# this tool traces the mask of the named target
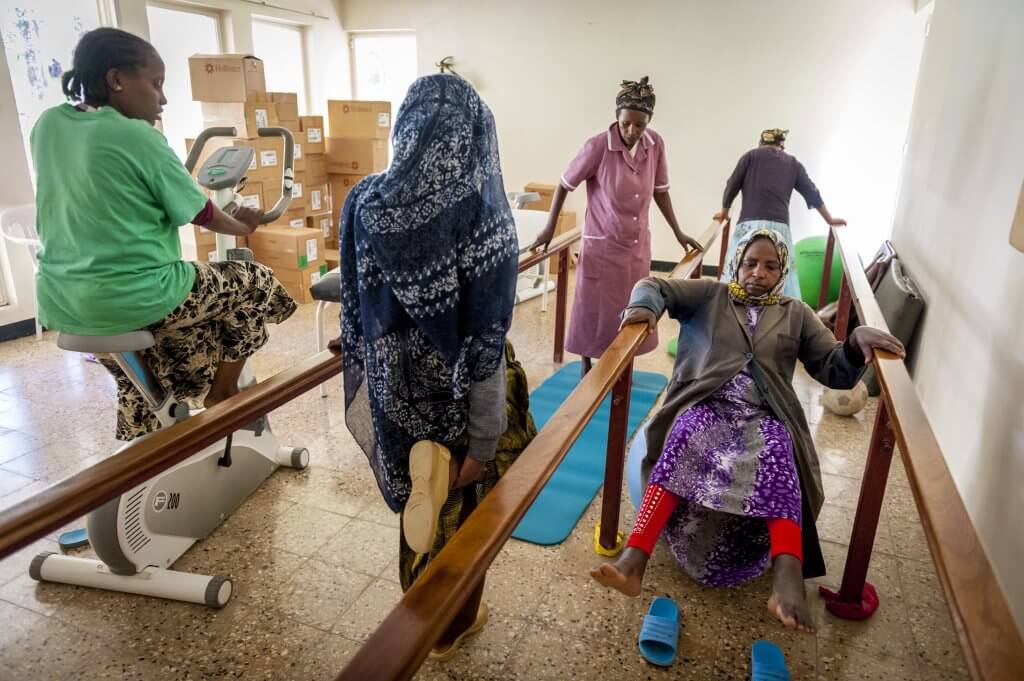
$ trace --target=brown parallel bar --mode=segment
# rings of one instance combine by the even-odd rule
[[[820,310],[825,307],[828,301],[828,293],[830,286],[831,272],[833,257],[833,250],[835,242],[835,228],[831,226],[827,241],[822,273],[821,286],[819,290],[819,296],[817,309]]]
[[[1007,681],[1020,678],[1021,662],[1024,658],[1024,643],[990,562],[965,506],[903,362],[881,352],[875,368],[890,421],[904,464],[939,580],[945,593],[953,622],[971,677],[979,681]],[[832,232],[839,244],[853,303],[863,324],[884,330],[888,329],[857,257],[856,247],[846,232],[833,228]]]
[[[719,270],[718,275],[719,279],[723,276],[725,267],[728,259],[732,254],[728,253],[728,248],[730,236],[731,225],[731,221],[727,219],[724,224],[723,230],[720,239],[721,239],[719,265]]]
[[[839,600],[846,603],[860,603],[864,589],[889,473],[895,441],[895,436],[892,430],[887,408],[884,400],[879,403],[870,441],[867,460],[862,480],[842,581]]]
[[[341,373],[341,357],[328,351],[324,351],[172,427],[159,431],[100,462],[53,485],[24,501],[0,512],[0,559],[61,527],[158,474],[287,402]]]
[[[612,551],[617,545],[622,482],[625,463],[626,442],[628,435],[628,423],[633,367],[632,360],[616,382],[612,392],[607,444],[605,472],[602,499],[601,527],[599,540],[602,547]]]
[[[844,273],[842,279],[839,298],[837,304],[834,334],[838,340],[845,341],[851,330],[849,327],[851,314],[853,310],[853,303],[851,297],[851,292],[846,273]]]
[[[559,270],[557,274],[555,327],[553,349],[553,362],[560,365],[564,360],[564,352],[568,289],[569,249],[564,249],[559,252]]]

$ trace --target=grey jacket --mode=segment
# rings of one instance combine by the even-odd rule
[[[855,346],[838,342],[809,306],[797,299],[784,297],[779,304],[765,307],[751,338],[748,332],[743,305],[730,299],[727,284],[705,280],[674,280],[648,278],[636,283],[629,307],[645,307],[660,315],[663,309],[680,322],[677,358],[663,405],[650,421],[647,430],[647,457],[644,468],[644,480],[661,453],[668,434],[678,415],[712,394],[748,364],[769,408],[786,426],[792,437],[806,507],[816,518],[825,502],[818,459],[803,409],[791,383],[798,358],[812,377],[831,388],[849,389],[857,383],[864,368],[864,359]]]

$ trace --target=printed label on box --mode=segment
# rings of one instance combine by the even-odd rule
[[[390,113],[382,112],[378,114],[378,127],[385,128],[390,126]]]
[[[300,229],[304,229],[306,225],[304,219],[300,218],[296,218],[289,221],[289,226],[293,228]]]
[[[254,109],[254,116],[256,123],[257,128],[264,128],[269,127],[268,117],[268,113],[266,109]]]
[[[296,161],[302,158],[302,146],[298,143],[294,143],[293,147],[294,149],[293,157]]]
[[[331,219],[326,217],[320,219],[321,230],[323,234],[325,239],[331,238],[330,237]]]
[[[317,211],[321,210],[321,190],[312,190],[310,196],[310,200],[313,211]]]
[[[210,262],[218,262],[218,258],[217,251],[215,250],[213,251],[208,252],[207,257],[207,261]]]
[[[260,195],[250,195],[248,196],[241,196],[241,205],[244,207],[254,209],[260,209]]]
[[[250,163],[249,170],[256,170],[258,166],[257,165],[257,158],[255,154],[254,154]]]
[[[311,285],[315,285],[321,280],[322,276],[318,271],[317,273],[313,273],[311,279]]]
[[[317,128],[308,128],[307,131],[307,141],[314,144],[322,142],[322,133],[321,129]]]
[[[293,199],[302,198],[303,192],[302,183],[296,182],[293,185],[293,190],[292,195]]]
[[[307,241],[306,248],[306,254],[308,262],[315,262],[318,258],[317,239],[311,239]]]
[[[263,167],[278,166],[278,156],[276,150],[263,150],[260,154],[260,165]]]

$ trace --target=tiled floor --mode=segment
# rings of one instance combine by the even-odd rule
[[[0,679],[331,679],[402,594],[397,581],[397,519],[382,503],[367,464],[343,424],[340,379],[334,379],[324,400],[313,390],[271,415],[274,428],[289,443],[308,445],[313,457],[307,471],[279,470],[234,516],[179,561],[176,568],[234,577],[235,598],[224,610],[33,581],[26,575],[29,559],[41,550],[57,550],[54,534],[0,563]],[[870,579],[879,589],[883,604],[872,620],[856,624],[827,615],[809,583],[808,592],[818,626],[817,636],[785,632],[764,610],[769,582],[763,578],[741,588],[715,591],[694,584],[677,568],[663,548],[655,553],[641,599],[630,600],[598,588],[586,574],[599,559],[592,551],[592,531],[600,507],[596,501],[565,544],[546,548],[510,541],[488,575],[486,595],[493,616],[486,629],[446,666],[429,662],[420,670],[419,679],[747,679],[750,643],[768,637],[783,646],[796,679],[918,681],[967,678],[963,662],[900,462],[894,462]],[[41,343],[29,338],[0,344],[0,509],[108,455],[113,449],[113,385],[101,367],[56,349],[52,333]],[[875,404],[853,419],[823,413],[817,387],[801,372],[797,383],[819,450],[829,501],[818,524],[831,574],[820,582],[837,585],[845,555]],[[646,665],[636,652],[637,629],[647,603],[657,594],[669,594],[682,605],[681,658],[668,671]],[[511,335],[534,388],[556,368],[549,359],[554,315],[541,313],[536,299],[519,307]],[[272,330],[272,341],[253,361],[257,374],[266,377],[312,352],[312,306],[304,306],[289,322]],[[668,373],[672,360],[661,350],[639,359],[640,368]],[[672,334],[671,321],[662,322],[662,346]],[[625,502],[622,522],[631,522],[632,510]]]

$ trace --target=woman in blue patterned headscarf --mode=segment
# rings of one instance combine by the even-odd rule
[[[341,221],[342,345],[347,426],[367,456],[387,505],[396,513],[404,509],[414,490],[410,474],[410,448],[425,441],[451,459],[451,490],[442,508],[435,533],[428,531],[423,546],[409,546],[408,518],[403,517],[400,570],[403,588],[408,588],[536,433],[529,412],[526,378],[505,338],[512,319],[518,264],[518,240],[503,186],[494,121],[489,109],[469,84],[456,76],[439,74],[416,80],[399,110],[393,135],[394,159],[388,171],[366,178],[353,189],[346,201]],[[480,605],[481,584],[439,644],[443,654],[451,654],[467,630],[476,631],[486,618],[486,605]]]

